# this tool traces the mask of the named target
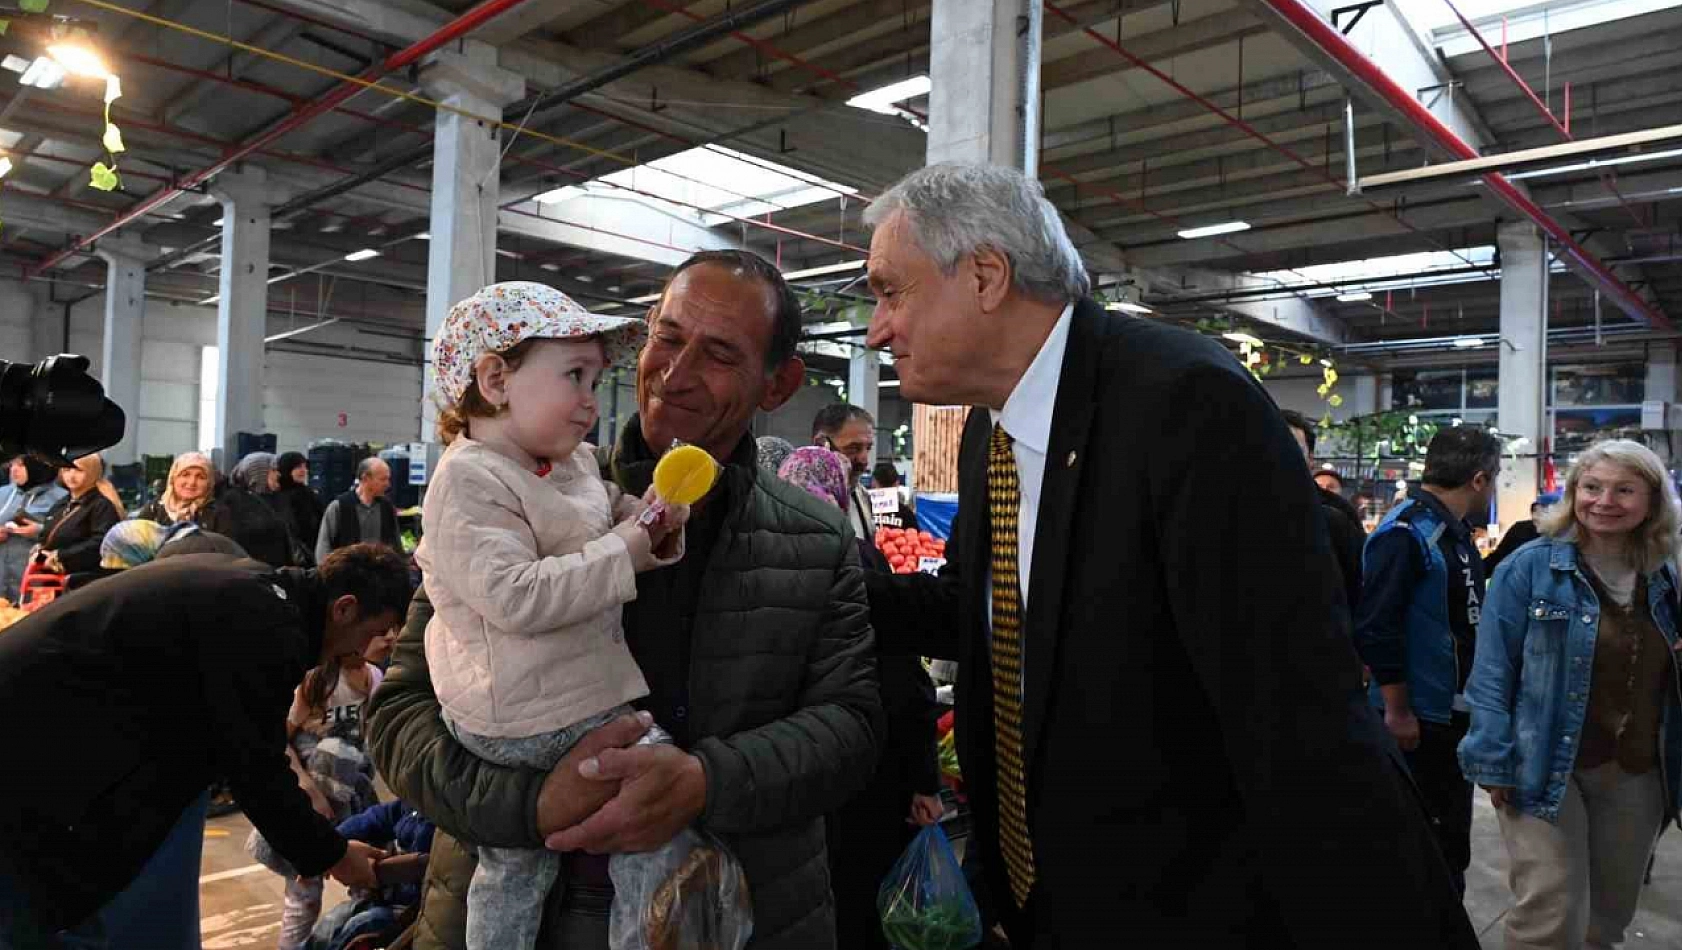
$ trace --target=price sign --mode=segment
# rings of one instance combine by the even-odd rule
[[[946,559],[941,557],[928,557],[919,557],[917,567],[918,572],[936,574],[946,563]]]
[[[870,489],[869,493],[872,503],[872,510],[874,514],[896,513],[899,508],[899,499],[898,490],[893,488],[885,489]]]

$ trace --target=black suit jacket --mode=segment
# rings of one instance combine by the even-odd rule
[[[1037,881],[1024,914],[1014,911],[999,851],[989,651],[986,478],[990,417],[983,408],[972,413],[960,453],[960,507],[941,577],[869,577],[873,621],[885,651],[915,650],[959,661],[958,744],[990,895],[1019,950],[1128,945],[1215,948],[1478,947],[1399,755],[1362,698],[1340,585],[1332,571],[1305,569],[1331,555],[1318,500],[1288,431],[1266,393],[1218,343],[1152,322],[1109,314],[1089,300],[1074,309],[1047,454],[1025,622],[1024,746]]]

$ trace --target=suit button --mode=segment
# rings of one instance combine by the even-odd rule
[[[682,721],[687,719],[687,706],[679,706],[674,709],[674,715],[677,720]]]

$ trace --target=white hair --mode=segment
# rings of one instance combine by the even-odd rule
[[[1045,197],[1041,184],[1014,169],[994,164],[935,164],[909,174],[865,209],[864,223],[875,228],[896,212],[903,212],[919,247],[934,260],[944,274],[951,275],[964,257],[984,248],[994,248],[1011,262],[1013,288],[1025,296],[1047,302],[1070,302],[1088,295],[1091,279],[1053,204]]]

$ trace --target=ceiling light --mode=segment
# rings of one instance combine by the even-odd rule
[[[7,54],[0,61],[0,68],[17,73],[22,73],[30,66],[31,60],[12,54]]]
[[[1247,333],[1239,332],[1229,332],[1223,334],[1223,338],[1236,343],[1245,344],[1252,346],[1259,346],[1263,345],[1263,341],[1256,337]]]
[[[381,251],[371,248],[365,248],[345,255],[344,260],[351,262],[358,262],[381,256]]]
[[[857,95],[847,101],[847,105],[883,114],[894,115],[900,114],[901,110],[895,107],[895,104],[927,94],[933,86],[928,75],[919,75]]]
[[[13,164],[9,157],[4,156],[0,156],[0,179],[9,174],[13,169]]]
[[[342,230],[343,224],[337,220],[333,220],[323,225],[320,229],[322,233],[336,233]]]
[[[542,270],[553,272],[557,272],[561,269],[559,264],[551,263],[544,263],[539,265]]]
[[[430,241],[432,236],[426,230],[415,235],[415,239]]]
[[[1218,224],[1205,226],[1179,231],[1177,235],[1183,239],[1193,239],[1237,232],[1248,230],[1251,226],[1245,221],[1232,221]]]
[[[867,264],[867,260],[859,260],[849,261],[788,272],[783,275],[785,279],[790,280],[814,277],[845,272],[862,268]]]
[[[24,71],[20,79],[21,84],[42,89],[52,89],[61,86],[67,73],[62,66],[49,57],[42,56],[35,59]]]
[[[1337,295],[1336,299],[1341,302],[1358,302],[1372,300],[1373,294],[1366,291],[1357,291]]]
[[[582,186],[569,185],[563,187],[540,193],[530,198],[534,202],[540,204],[550,204],[563,202],[585,195],[586,191]]]
[[[901,381],[896,379],[892,380],[887,380],[879,382],[879,388],[897,388],[901,386]]]
[[[1654,152],[1636,153],[1601,159],[1590,159],[1583,162],[1504,175],[1508,181],[1514,181],[1563,174],[1573,172],[1641,162],[1651,161],[1682,156],[1682,148]]]
[[[1125,301],[1108,302],[1105,307],[1107,310],[1140,314],[1149,314],[1154,312],[1151,309],[1136,303]]]
[[[654,293],[630,299],[626,302],[632,304],[644,304],[653,303],[659,300],[662,295],[658,293]]]
[[[496,248],[495,254],[506,258],[518,260],[522,259],[522,255],[514,251],[508,249]]]
[[[218,218],[214,223],[213,227],[221,228],[225,227],[226,218],[223,216]]]
[[[1460,337],[1453,340],[1453,346],[1457,348],[1464,349],[1480,348],[1485,345],[1485,340],[1479,337]]]
[[[47,53],[64,69],[75,75],[93,78],[102,78],[109,75],[109,71],[101,57],[90,47],[78,42],[60,42],[47,47]]]

